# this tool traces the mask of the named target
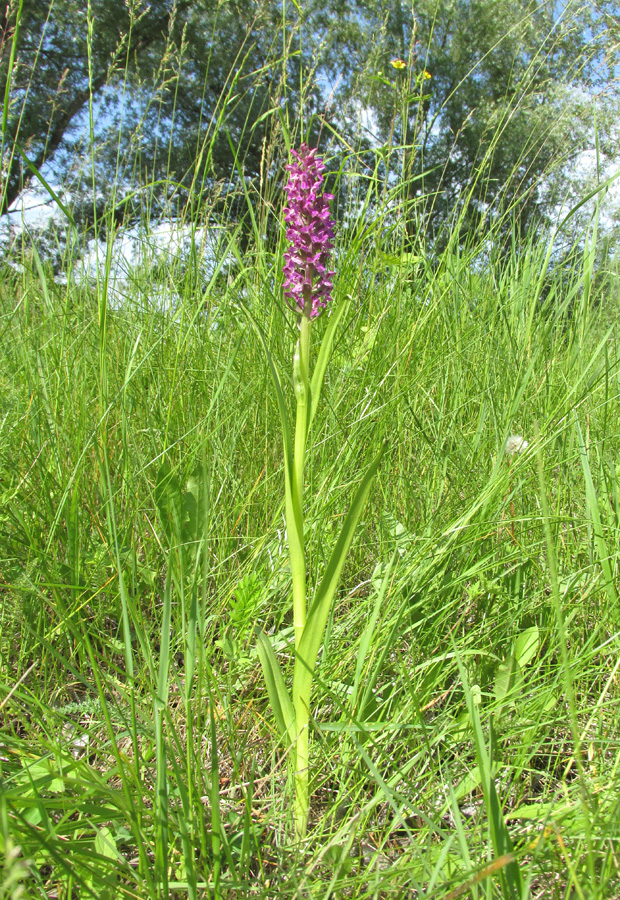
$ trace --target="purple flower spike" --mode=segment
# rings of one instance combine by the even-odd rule
[[[291,150],[296,162],[285,166],[290,173],[288,182],[284,189],[288,195],[288,205],[284,210],[284,219],[288,226],[286,235],[291,244],[284,256],[284,294],[290,301],[289,306],[311,319],[316,318],[331,299],[333,271],[328,270],[329,253],[333,246],[333,222],[330,215],[329,202],[334,195],[320,192],[325,167],[321,158],[315,156],[317,149],[310,149],[304,142],[298,151]]]

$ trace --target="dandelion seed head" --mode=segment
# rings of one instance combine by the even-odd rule
[[[510,457],[518,453],[521,453],[525,451],[529,445],[529,443],[525,438],[520,435],[510,435],[506,441],[505,450],[506,455]]]

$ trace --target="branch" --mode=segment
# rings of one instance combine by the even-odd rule
[[[52,157],[62,142],[74,118],[87,104],[91,95],[99,92],[106,83],[108,74],[106,69],[94,79],[91,85],[77,92],[66,108],[61,113],[50,132],[46,143],[31,161],[36,169],[40,169],[44,163]],[[28,185],[33,176],[31,171],[22,172],[19,157],[13,156],[7,179],[7,187],[0,215],[6,215],[11,205]],[[162,34],[168,31],[172,14],[172,9],[136,35],[129,48],[129,55],[139,54],[149,48]],[[175,14],[184,12],[191,4],[191,0],[184,0],[176,6]],[[32,134],[29,138],[36,137]]]

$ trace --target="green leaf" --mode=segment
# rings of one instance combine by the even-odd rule
[[[331,870],[337,875],[344,874],[350,874],[353,867],[353,860],[350,855],[350,846],[347,844],[343,847],[339,845],[328,846],[324,854],[324,858],[329,865]]]
[[[521,632],[515,640],[513,653],[517,663],[521,668],[525,668],[538,653],[540,641],[538,627],[535,625]]]
[[[296,725],[295,710],[283,678],[282,673],[270,641],[264,633],[259,632],[257,649],[264,675],[271,706],[283,741],[288,747],[293,745],[296,739]]]
[[[576,810],[576,804],[571,802],[552,802],[542,802],[522,805],[513,810],[509,811],[506,815],[506,820],[532,820],[540,823],[546,820],[553,820],[558,821],[570,814],[571,818],[575,816]]]
[[[95,839],[95,851],[101,855],[111,859],[118,859],[118,853],[115,839],[113,834],[107,826],[103,826],[97,830],[97,833]]]
[[[455,799],[460,802],[479,787],[481,782],[481,777],[479,767],[475,766],[469,771],[465,775],[453,790]]]
[[[295,700],[295,708],[308,710],[315,665],[320,645],[322,641],[328,617],[348,551],[358,523],[368,498],[373,480],[378,470],[386,446],[384,443],[379,453],[367,471],[360,485],[343,524],[341,532],[309,611],[306,623],[300,639],[294,671],[293,696]]]
[[[370,75],[368,77],[370,81],[376,81],[391,89],[395,86],[386,78],[382,76],[378,75]]]
[[[155,499],[165,532],[170,544],[179,546],[181,540],[181,534],[183,514],[183,500],[179,480],[167,461],[163,461],[157,475],[155,489]]]
[[[317,409],[326,369],[331,352],[336,331],[344,314],[349,308],[350,298],[336,305],[331,314],[320,347],[311,381],[310,391],[311,397],[311,408],[308,426],[310,428]]]
[[[185,492],[182,498],[182,534],[183,542],[191,553],[195,554],[202,542],[206,537],[206,533],[209,514],[209,488],[206,470],[202,467],[198,467],[188,478]]]
[[[280,416],[283,439],[285,487],[285,511],[288,533],[289,553],[293,583],[293,594],[295,599],[297,585],[302,585],[305,589],[306,569],[304,547],[304,529],[303,514],[299,499],[299,495],[295,488],[293,445],[287,409],[279,377],[262,330],[245,305],[243,310],[262,343],[275,391]]]
[[[260,579],[256,573],[252,572],[244,576],[236,585],[231,603],[231,623],[242,633],[247,629],[251,622],[255,619],[256,611],[260,601],[262,589]]]
[[[514,655],[512,655],[499,665],[496,673],[494,687],[494,695],[500,701],[504,700],[520,683],[522,678],[520,667]]]
[[[64,792],[65,788],[64,780],[58,776],[52,761],[48,759],[42,759],[36,762],[28,764],[24,763],[24,768],[30,781],[32,786],[32,790],[26,791],[24,796],[30,796],[42,791],[47,791],[53,793],[60,793]]]

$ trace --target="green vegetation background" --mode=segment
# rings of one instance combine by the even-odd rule
[[[317,671],[311,747],[312,813],[306,846],[294,847],[285,747],[279,745],[256,652],[256,628],[269,634],[284,669],[290,672],[292,628],[278,415],[263,350],[241,307],[247,306],[264,328],[270,352],[289,388],[297,322],[282,300],[281,196],[275,182],[244,183],[219,211],[226,225],[213,270],[205,278],[204,209],[187,208],[185,223],[198,237],[194,252],[136,266],[120,283],[112,260],[117,231],[114,195],[95,223],[106,249],[89,278],[74,263],[85,237],[69,226],[59,252],[61,279],[26,234],[0,277],[0,897],[101,898],[312,897],[503,897],[612,898],[619,895],[619,605],[620,476],[618,282],[599,253],[598,206],[583,231],[521,235],[511,203],[468,232],[463,228],[471,195],[464,187],[438,245],[410,224],[423,221],[434,198],[415,195],[396,139],[370,156],[351,151],[341,173],[348,205],[337,236],[334,302],[346,306],[309,443],[306,537],[313,584],[327,559],[354,488],[383,440],[389,445],[346,566]],[[264,160],[282,159],[303,121],[279,119]],[[504,451],[511,434],[529,443],[512,456]],[[398,179],[384,167],[390,154],[404,166]],[[247,227],[237,224],[240,191]],[[473,181],[489,176],[482,159]],[[317,323],[314,349],[327,322]]]
[[[281,304],[279,261],[256,250],[231,284],[215,284],[199,299],[186,278],[175,315],[148,312],[149,284],[136,275],[121,309],[110,309],[95,287],[54,284],[39,264],[3,279],[2,398],[2,772],[1,819],[8,885],[21,871],[31,896],[133,896],[168,896],[208,896],[213,876],[213,833],[221,832],[221,886],[227,896],[317,895],[402,896],[413,889],[438,897],[474,880],[493,856],[467,697],[476,704],[503,814],[530,890],[608,897],[617,878],[618,750],[618,357],[614,331],[605,328],[604,309],[587,291],[590,257],[575,258],[572,282],[542,290],[546,251],[544,245],[477,268],[465,253],[445,253],[437,267],[381,251],[377,231],[340,241],[335,302],[348,304],[311,441],[307,535],[311,569],[322,567],[352,488],[384,438],[390,447],[352,552],[321,660],[313,750],[313,814],[307,857],[294,858],[285,773],[256,653],[254,627],[270,632],[285,664],[291,628],[278,415],[261,349],[239,308],[247,303],[265,325],[273,355],[287,377],[295,338],[294,316]],[[512,433],[524,435],[530,447],[508,459],[502,448]],[[558,611],[566,630],[567,659],[562,658]]]

